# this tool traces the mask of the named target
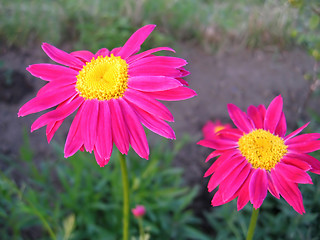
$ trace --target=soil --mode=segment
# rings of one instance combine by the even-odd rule
[[[252,51],[241,49],[230,49],[221,53],[210,54],[191,44],[181,44],[177,49],[176,56],[183,57],[189,62],[187,69],[192,73],[186,79],[199,96],[185,101],[165,103],[172,112],[175,118],[175,122],[172,126],[176,133],[177,141],[185,135],[189,135],[189,141],[181,150],[175,160],[175,164],[186,168],[185,175],[188,184],[201,183],[205,184],[207,180],[202,178],[205,171],[209,166],[204,161],[210,150],[196,144],[202,137],[201,127],[209,120],[219,119],[223,122],[230,122],[227,111],[227,103],[234,103],[245,111],[249,105],[269,104],[274,97],[280,94],[284,97],[284,111],[286,115],[289,127],[294,128],[297,122],[298,109],[304,104],[309,88],[308,84],[303,78],[304,73],[312,72],[313,61],[304,51],[297,49],[286,51],[271,50],[267,51],[259,50]],[[14,161],[19,159],[19,150],[22,144],[23,128],[29,129],[33,121],[42,114],[39,113],[21,118],[17,117],[18,109],[27,101],[35,96],[39,88],[46,83],[33,77],[24,69],[31,64],[50,61],[37,45],[35,49],[27,50],[8,50],[0,53],[0,63],[3,62],[0,73],[0,158],[6,158]],[[45,133],[45,127],[29,134],[31,146],[35,152],[36,160],[48,159],[53,153],[52,147],[46,142]],[[57,142],[63,145],[67,134],[68,122],[58,130],[54,138]],[[306,122],[310,120],[307,114],[303,114],[302,118]],[[151,138],[157,140],[162,138],[154,134],[150,134]],[[4,161],[0,160],[0,167],[5,168]],[[9,82],[8,75],[11,77]]]

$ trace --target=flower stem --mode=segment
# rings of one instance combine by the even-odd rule
[[[246,240],[252,240],[254,233],[258,217],[259,211],[259,207],[258,209],[254,209],[253,207],[253,211],[251,217],[249,228],[247,234]]]
[[[125,155],[121,154],[120,155],[120,161],[122,177],[123,189],[123,240],[128,240],[129,238],[129,191],[128,174],[126,160]]]
[[[143,227],[143,218],[141,217],[138,218],[139,230],[140,238],[138,239],[145,240],[145,235]]]

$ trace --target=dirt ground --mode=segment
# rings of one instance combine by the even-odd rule
[[[190,141],[179,153],[175,161],[176,165],[186,168],[185,176],[188,183],[206,183],[202,177],[209,164],[203,163],[210,150],[195,144],[202,138],[201,128],[209,119],[214,120],[219,119],[224,122],[230,122],[227,111],[227,103],[233,103],[245,110],[249,105],[268,104],[276,96],[280,94],[284,97],[284,107],[289,127],[293,127],[297,121],[297,111],[306,97],[308,89],[308,84],[303,78],[304,74],[312,71],[313,60],[301,50],[295,49],[288,51],[269,51],[255,50],[255,51],[231,49],[222,53],[209,54],[197,47],[187,44],[181,44],[177,49],[176,56],[183,57],[190,63],[186,67],[192,74],[186,78],[192,88],[197,92],[198,96],[185,101],[165,103],[173,113],[175,120],[172,126],[179,141],[185,134],[189,135]],[[23,128],[30,129],[32,122],[42,114],[35,114],[21,118],[17,117],[18,109],[28,100],[35,96],[38,89],[43,85],[44,81],[32,77],[25,69],[28,65],[43,62],[48,62],[49,58],[42,52],[40,46],[33,50],[19,51],[13,50],[0,52],[0,62],[3,66],[0,72],[0,167],[6,168],[1,159],[6,157],[13,161],[19,159],[19,152],[22,142]],[[45,127],[30,134],[30,141],[37,160],[48,159],[53,152],[52,147],[47,144],[45,136]],[[64,123],[53,139],[62,144],[64,143],[69,125]],[[161,140],[160,136],[150,133],[150,139]],[[8,81],[7,74],[11,76],[12,83],[6,85],[3,81]],[[308,116],[304,114],[305,122],[309,121]]]

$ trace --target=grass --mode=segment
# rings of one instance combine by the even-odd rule
[[[115,0],[104,1],[100,0],[87,1],[81,0],[56,1],[46,0],[3,0],[0,4],[0,42],[7,46],[23,47],[42,42],[48,42],[58,45],[71,42],[77,48],[84,48],[94,51],[102,47],[114,48],[122,44],[130,35],[133,31],[145,24],[153,23],[158,25],[158,30],[152,36],[145,47],[168,44],[178,41],[192,41],[203,46],[208,49],[214,49],[230,43],[253,48],[269,45],[283,46],[290,42],[290,25],[294,19],[295,11],[283,1],[276,2],[269,0],[241,0],[237,1],[227,0],[217,0],[213,1],[201,0],[164,0],[160,1],[128,0],[119,1]]]

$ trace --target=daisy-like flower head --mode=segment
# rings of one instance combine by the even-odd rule
[[[224,129],[219,132],[219,138],[200,140],[199,144],[216,150],[208,156],[207,161],[213,157],[220,156],[205,173],[205,177],[211,176],[208,185],[209,192],[213,191],[216,187],[219,187],[211,202],[213,206],[218,206],[226,203],[238,197],[237,205],[239,211],[250,201],[256,209],[260,207],[264,200],[268,191],[275,197],[279,199],[281,195],[300,215],[305,212],[302,199],[302,195],[298,187],[298,183],[305,184],[312,184],[312,181],[307,171],[320,174],[320,162],[315,158],[309,155],[309,153],[320,149],[320,133],[310,133],[297,136],[308,124],[308,123],[286,136],[285,136],[287,128],[285,116],[283,112],[283,101],[280,95],[272,101],[267,109],[262,105],[256,106],[249,106],[247,114],[243,112],[236,106],[232,104],[228,105],[229,114],[237,129]]]
[[[209,120],[203,127],[202,130],[204,138],[205,139],[210,139],[214,138],[218,136],[220,131],[224,129],[230,129],[233,127],[229,124],[222,124],[220,120],[216,120],[215,122]]]
[[[146,211],[145,207],[142,205],[137,205],[136,207],[132,209],[132,211],[133,215],[137,218],[143,217],[145,215]]]
[[[42,44],[43,51],[54,61],[63,65],[49,64],[38,64],[30,65],[27,69],[31,74],[48,82],[44,87],[40,89],[36,97],[32,99],[20,108],[18,116],[23,116],[48,109],[57,106],[54,110],[48,112],[39,117],[32,125],[31,131],[47,126],[46,132],[48,143],[67,116],[77,112],[71,124],[64,148],[65,157],[71,156],[79,150],[94,151],[96,161],[101,167],[107,164],[110,158],[114,142],[121,153],[127,154],[130,144],[140,157],[148,159],[149,149],[145,133],[142,124],[153,132],[170,139],[175,139],[175,134],[167,122],[173,122],[174,118],[168,109],[156,100],[173,101],[188,99],[197,94],[191,89],[187,88],[187,82],[181,78],[190,73],[183,68],[187,63],[184,59],[173,57],[152,55],[153,53],[164,50],[175,52],[171,48],[165,47],[154,48],[138,54],[141,45],[153,30],[156,25],[147,25],[136,31],[123,46],[110,51],[105,48],[101,49],[95,54],[85,50],[67,53],[47,43]]]

